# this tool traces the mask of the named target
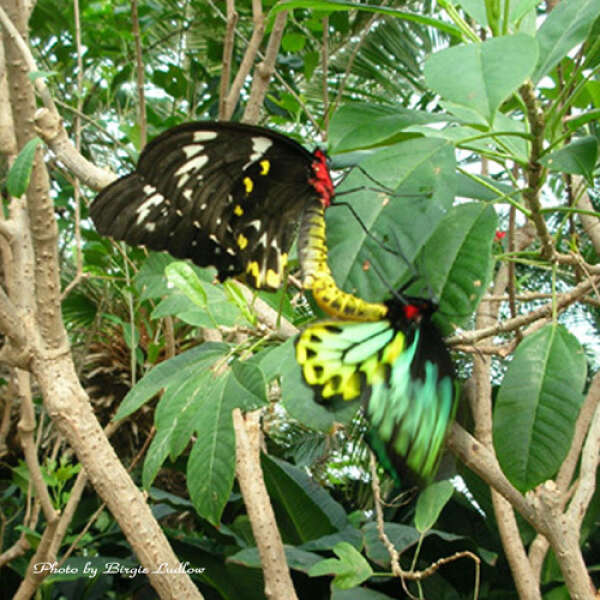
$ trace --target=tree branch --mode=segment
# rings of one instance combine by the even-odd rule
[[[238,102],[241,89],[252,67],[264,34],[264,16],[261,4],[261,0],[252,0],[253,16],[254,27],[252,35],[241,63],[230,89],[224,104],[224,110],[223,119],[230,119]]]
[[[274,514],[262,475],[259,453],[260,429],[259,425],[260,411],[247,414],[245,421],[239,409],[234,409],[233,420],[236,439],[236,473],[259,553],[265,581],[265,596],[269,599],[277,600],[281,599],[298,600],[293,585],[286,560],[285,552]]]
[[[235,37],[235,29],[238,19],[238,14],[235,10],[235,5],[234,0],[226,0],[226,32],[223,47],[223,54],[219,92],[219,120],[226,119],[226,100],[231,74],[233,53]]]
[[[116,179],[116,175],[106,170],[97,167],[81,155],[72,143],[67,134],[58,115],[43,108],[34,113],[36,131],[56,156],[61,163],[83,183],[95,190],[100,190]]]
[[[258,121],[260,114],[260,110],[263,104],[270,80],[275,70],[276,59],[279,51],[287,17],[287,11],[281,11],[276,15],[271,33],[263,61],[256,66],[253,76],[250,94],[244,113],[242,121],[249,123],[254,124]]]

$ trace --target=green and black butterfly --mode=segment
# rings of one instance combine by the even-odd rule
[[[140,155],[136,170],[103,189],[91,205],[90,215],[99,233],[135,245],[144,245],[153,250],[165,250],[177,258],[188,258],[200,266],[216,266],[219,280],[239,276],[256,289],[276,290],[281,286],[290,248],[296,232],[300,227],[299,254],[304,289],[315,290],[315,298],[327,313],[349,319],[379,319],[385,311],[383,305],[367,303],[337,288],[327,264],[324,211],[331,203],[335,193],[326,155],[321,149],[310,152],[291,138],[265,128],[230,122],[192,122],[169,129],[150,142]]]
[[[314,388],[317,400],[324,403],[340,398],[347,400],[360,399],[369,428],[366,438],[385,469],[396,477],[409,471],[423,481],[430,480],[436,472],[447,430],[454,417],[457,403],[453,380],[454,372],[452,361],[439,331],[431,319],[437,306],[424,298],[398,296],[386,302],[387,313],[384,319],[372,322],[360,322],[328,320],[314,323],[302,331],[296,342],[296,356],[306,383]]]

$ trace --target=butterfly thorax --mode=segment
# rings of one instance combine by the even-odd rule
[[[309,179],[309,183],[313,186],[319,197],[325,209],[329,206],[335,193],[334,187],[329,170],[327,156],[322,150],[318,149],[313,154],[314,159],[311,165],[314,175]]]
[[[386,317],[390,320],[394,327],[401,330],[412,329],[416,327],[430,323],[432,316],[438,308],[433,302],[422,298],[414,297],[406,297],[402,299],[394,298],[385,302],[388,311]]]

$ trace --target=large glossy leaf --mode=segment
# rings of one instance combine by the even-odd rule
[[[376,523],[370,522],[363,527],[363,531],[365,536],[365,547],[368,558],[377,564],[385,568],[389,567],[390,561],[390,556],[387,549],[380,540]],[[415,544],[419,539],[420,535],[416,528],[407,525],[385,522],[384,529],[387,536],[400,554]]]
[[[344,530],[349,524],[345,511],[325,490],[311,479],[304,471],[290,464],[263,454],[262,464],[265,481],[270,496],[274,503],[280,529],[285,537],[284,541],[291,541],[302,543]]]
[[[232,420],[232,409],[237,408],[252,410],[266,404],[265,381],[257,366],[233,363],[232,368],[222,375],[208,382],[208,387],[204,386],[197,391],[200,406],[193,418],[193,429],[197,437],[188,460],[187,483],[191,498],[198,513],[216,526],[219,523],[222,511],[231,493],[235,468],[235,439]]]
[[[455,165],[453,145],[439,138],[419,138],[384,148],[363,162],[362,167],[380,184],[394,190],[394,195],[367,190],[337,199],[350,202],[371,234],[384,241],[387,246],[403,255],[405,259],[386,250],[372,240],[345,207],[330,207],[326,213],[329,254],[329,263],[337,283],[341,288],[369,300],[379,301],[389,293],[389,287],[396,287],[406,273],[412,273],[412,268],[406,261],[412,262],[433,231],[453,203],[455,184]],[[363,186],[372,187],[376,184],[355,169],[345,180],[341,190]]]
[[[293,546],[285,545],[284,549],[287,563],[290,568],[306,573],[316,564],[323,559],[320,555],[302,550]],[[227,558],[227,563],[237,563],[252,568],[261,569],[262,565],[257,547],[246,548]]]
[[[146,489],[151,485],[159,470],[169,454],[174,460],[187,445],[193,432],[193,421],[191,415],[195,415],[204,396],[202,391],[210,384],[211,375],[210,368],[204,370],[200,370],[188,378],[182,378],[167,387],[157,406],[155,413],[156,434],[148,450],[144,463],[142,481]],[[186,429],[185,434],[181,434],[182,427]],[[187,429],[188,424],[192,426]]]
[[[425,64],[424,72],[427,84],[443,98],[474,110],[482,116],[491,124],[495,114],[501,103],[523,83],[532,72],[537,61],[538,52],[536,40],[530,36],[522,34],[490,39],[484,42],[458,46],[443,50],[429,57]]]
[[[427,26],[433,27],[458,38],[460,37],[460,31],[454,26],[442,21],[423,15],[408,12],[398,9],[384,6],[370,5],[367,3],[357,4],[356,2],[348,0],[284,0],[276,5],[269,13],[271,20],[276,13],[282,10],[291,10],[295,8],[311,9],[317,11],[354,11],[357,9],[370,12],[386,14]]]
[[[415,512],[415,527],[421,533],[431,529],[437,520],[442,510],[452,496],[454,488],[449,481],[440,481],[431,484],[421,491],[417,500]]]
[[[598,156],[598,143],[596,137],[592,136],[588,136],[583,138],[575,140],[564,147],[541,158],[540,162],[546,166],[551,170],[561,172],[584,175],[591,182],[593,178],[593,173]]]
[[[428,284],[439,299],[439,312],[453,324],[460,325],[472,314],[484,293],[491,274],[492,257],[491,249],[497,224],[497,216],[492,206],[479,203],[468,203],[453,207],[439,224],[422,251],[422,259],[416,263],[428,274]]]
[[[494,444],[502,469],[513,485],[522,491],[528,490],[555,475],[568,450],[572,437],[574,424],[582,401],[582,394],[587,368],[584,353],[577,339],[561,325],[550,324],[523,340],[517,349],[502,382],[495,405],[493,430]]]
[[[207,343],[196,347],[156,366],[135,385],[124,398],[113,420],[118,420],[124,418],[132,413],[149,400],[161,390],[173,385],[177,386],[198,371],[208,368],[228,351],[228,345],[219,343]]]
[[[425,111],[411,110],[398,106],[393,107],[360,103],[344,105],[334,113],[329,130],[329,140],[333,153],[337,153],[380,145],[396,136],[408,127],[438,122],[446,122],[448,117],[436,115]]]
[[[160,298],[168,294],[169,290],[164,272],[166,267],[176,259],[165,252],[151,252],[133,279],[136,288],[140,294],[142,300],[150,298]]]
[[[536,37],[539,45],[539,59],[532,77],[534,83],[538,82],[561,60],[578,44],[582,43],[588,35],[596,19],[600,14],[600,3],[596,0],[570,0],[566,2],[559,2],[549,14],[537,33]]]
[[[315,551],[330,550],[338,543],[342,541],[346,542],[354,546],[357,550],[361,550],[363,545],[362,533],[353,526],[348,526],[342,531],[319,538],[305,543],[300,546],[301,549],[309,551]]]

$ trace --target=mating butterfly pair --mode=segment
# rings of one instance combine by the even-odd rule
[[[448,424],[453,415],[452,366],[446,347],[431,321],[433,306],[420,298],[395,299],[385,303],[368,303],[338,288],[328,267],[324,211],[331,203],[335,193],[325,154],[320,149],[311,153],[291,138],[263,128],[229,122],[201,122],[185,124],[168,130],[148,144],[140,156],[136,170],[103,189],[91,206],[90,214],[99,233],[156,250],[165,250],[179,258],[189,258],[198,266],[216,266],[219,280],[240,275],[253,288],[272,290],[281,287],[290,249],[299,222],[298,252],[303,284],[327,313],[344,320],[320,322],[307,327],[297,339],[297,357],[306,382],[325,400],[340,394],[345,399],[362,398],[372,427],[371,444],[386,467],[401,462],[425,479],[433,475]]]

